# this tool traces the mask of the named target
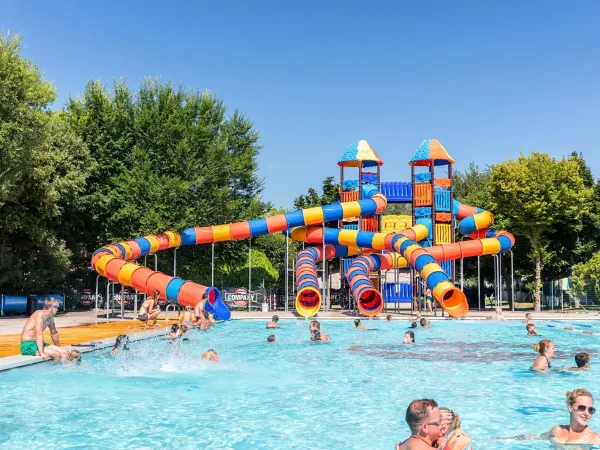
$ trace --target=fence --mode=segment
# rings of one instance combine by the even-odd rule
[[[541,302],[544,309],[550,310],[575,308],[580,309],[597,309],[600,305],[600,280],[592,279],[587,279],[574,283],[575,279],[566,278],[543,282]]]

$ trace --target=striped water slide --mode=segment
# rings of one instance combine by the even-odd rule
[[[230,224],[201,227],[188,228],[180,232],[168,232],[150,235],[135,239],[107,245],[95,251],[92,257],[91,265],[99,274],[118,284],[132,287],[138,291],[150,294],[157,289],[160,297],[178,305],[194,307],[201,299],[204,293],[208,294],[207,311],[224,320],[229,320],[232,314],[222,301],[219,291],[214,287],[209,287],[158,272],[132,262],[146,255],[181,246],[209,244],[216,242],[245,239],[270,233],[280,232],[290,228],[321,224],[325,222],[360,216],[376,215],[385,209],[387,202],[384,195],[376,194],[371,199],[309,208],[254,220]]]
[[[428,236],[429,230],[426,225],[420,224],[396,234],[388,234],[349,230],[326,229],[324,238],[322,228],[314,228],[306,227],[293,230],[291,234],[294,239],[310,243],[321,243],[324,239],[326,244],[345,245],[398,252],[402,258],[382,258],[378,255],[362,256],[356,259],[345,274],[350,284],[350,289],[361,312],[368,316],[378,315],[383,306],[382,294],[375,289],[369,278],[369,272],[407,266],[409,261],[421,275],[442,307],[453,317],[464,317],[468,311],[468,303],[460,291],[451,289],[452,284],[439,265],[429,263],[494,254],[510,250],[514,244],[514,238],[512,234],[490,228],[493,223],[493,215],[487,211],[465,205],[455,200],[453,207],[453,215],[459,219],[459,232],[471,238],[471,240],[423,248],[417,243]],[[395,236],[401,237],[392,243]],[[305,293],[309,297],[310,289]]]

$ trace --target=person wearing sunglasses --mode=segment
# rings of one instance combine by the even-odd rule
[[[428,399],[419,399],[411,402],[407,409],[405,419],[409,427],[412,434],[408,439],[401,443],[397,444],[396,450],[424,450],[437,448],[433,444],[441,438],[442,434],[443,418],[440,410],[434,400]]]
[[[52,359],[56,362],[63,360],[67,360],[69,356],[69,351],[60,347],[60,342],[59,335],[54,320],[59,308],[59,303],[56,298],[50,297],[43,301],[43,309],[35,311],[26,322],[22,331],[20,348],[22,355],[31,356],[40,356],[45,360]],[[47,327],[50,331],[50,335],[54,346],[44,342],[44,331]]]
[[[569,425],[557,425],[548,432],[540,435],[541,436],[529,434],[497,439],[516,439],[520,440],[539,439],[549,439],[555,444],[577,444],[579,445],[584,444],[589,445],[600,444],[600,434],[596,433],[588,424],[597,410],[593,406],[593,396],[588,390],[581,388],[566,393],[566,403],[570,416]]]

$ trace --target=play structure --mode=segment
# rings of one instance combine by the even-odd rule
[[[239,223],[190,228],[177,232],[167,232],[104,246],[93,253],[92,267],[101,275],[112,281],[148,294],[158,289],[160,297],[181,306],[195,306],[204,294],[208,294],[207,311],[224,320],[228,320],[231,314],[217,289],[167,275],[140,265],[133,261],[149,254],[186,245],[203,245],[223,241],[245,239],[270,233],[283,232],[292,239],[312,245],[297,254],[295,276],[296,291],[295,307],[303,317],[311,317],[321,309],[322,296],[317,275],[317,263],[341,257],[341,267],[358,310],[368,317],[381,313],[385,299],[406,297],[409,302],[416,293],[428,288],[444,310],[454,317],[464,317],[468,311],[468,304],[462,291],[454,285],[455,277],[452,261],[461,258],[496,254],[509,251],[515,243],[511,233],[492,229],[493,217],[490,212],[462,204],[453,198],[452,179],[452,165],[454,161],[439,142],[434,139],[424,141],[410,161],[412,182],[382,182],[380,176],[381,160],[365,140],[355,141],[340,160],[340,202]],[[392,269],[404,269],[410,272],[411,281],[407,283],[391,282],[381,275]],[[411,215],[382,216],[389,203],[404,203],[410,205]],[[348,179],[347,172],[351,168],[358,169],[357,179]],[[467,240],[455,242],[455,227]],[[435,170],[445,169],[441,177]]]

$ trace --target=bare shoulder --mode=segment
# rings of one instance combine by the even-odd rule
[[[600,444],[600,434],[594,431],[592,431],[592,433],[590,437],[590,443],[595,444]]]
[[[562,425],[556,425],[551,429],[549,433],[550,435],[555,437],[561,434],[562,431],[567,429],[569,427]]]

